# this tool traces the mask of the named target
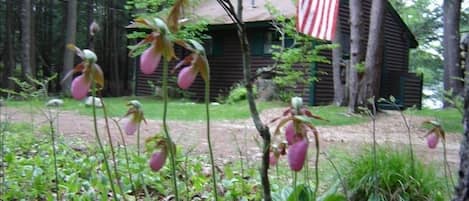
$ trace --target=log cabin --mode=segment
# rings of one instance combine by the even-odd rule
[[[381,78],[380,97],[387,98],[392,95],[396,98],[398,104],[403,107],[421,107],[422,91],[422,77],[409,71],[409,51],[418,46],[416,39],[392,5],[388,1],[385,8],[383,62]],[[199,4],[189,10],[210,21],[207,33],[210,37],[204,42],[210,66],[211,80],[210,94],[213,100],[220,95],[226,95],[233,85],[240,82],[243,76],[240,46],[235,26],[223,9],[217,4],[216,0],[204,0]],[[274,18],[264,6],[269,3],[278,9],[281,14],[287,17],[295,17],[297,7],[289,0],[250,0],[244,1],[243,19],[246,24],[251,52],[253,73],[259,69],[273,64],[271,45],[280,43],[279,34],[277,34],[271,23]],[[295,86],[295,92],[302,96],[309,105],[323,105],[332,103],[334,96],[332,73],[332,64],[324,63],[312,63],[309,67],[310,76],[315,76],[318,80],[308,86]],[[339,8],[339,19],[343,51],[343,59],[347,61],[350,50],[350,30],[348,0],[341,0]],[[151,81],[157,83],[161,74],[161,67],[153,75],[144,75],[138,71],[136,89],[137,95],[151,95],[154,91],[147,82]],[[364,27],[362,49],[366,51],[366,42],[368,31],[371,0],[363,0],[363,18]],[[191,98],[195,100],[203,100],[204,84],[199,76],[189,90],[192,94]],[[333,51],[329,50],[320,53],[331,60]],[[177,54],[186,54],[178,49]]]

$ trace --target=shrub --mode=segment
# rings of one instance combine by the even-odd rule
[[[377,159],[378,185],[377,195],[373,196],[374,190],[374,164],[372,151],[366,150],[356,158],[349,159],[347,167],[351,167],[345,176],[349,191],[351,194],[351,200],[370,200],[374,197],[378,200],[388,201],[401,200],[423,201],[430,200],[444,200],[445,190],[445,180],[437,169],[430,164],[423,164],[420,160],[414,161],[416,172],[412,176],[411,165],[411,160],[408,152],[400,151],[388,148],[378,148],[376,157]]]
[[[235,103],[241,101],[246,100],[247,96],[247,89],[240,83],[238,83],[233,86],[232,86],[228,96],[225,102],[229,104]],[[254,86],[253,91],[254,95],[257,94],[257,91],[255,87]]]

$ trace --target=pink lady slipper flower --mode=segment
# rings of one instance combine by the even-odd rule
[[[141,122],[144,121],[146,124],[146,121],[143,112],[141,108],[142,106],[140,102],[136,100],[132,100],[127,103],[127,106],[129,106],[129,108],[125,116],[127,116],[126,117],[130,115],[130,117],[127,121],[124,127],[124,131],[125,131],[127,135],[132,135],[136,132],[139,127]]]
[[[205,50],[201,44],[194,40],[190,40],[190,45],[186,43],[179,43],[177,44],[182,45],[193,53],[187,56],[174,67],[173,72],[183,66],[185,66],[179,73],[177,83],[180,88],[184,89],[188,89],[193,83],[198,73],[200,73],[202,78],[206,81],[209,79],[209,68],[208,61],[205,55]]]
[[[160,170],[164,165],[166,161],[167,157],[167,154],[165,149],[158,151],[153,153],[149,161],[149,165],[151,169],[151,170],[156,172]]]
[[[319,119],[324,120],[323,118],[314,115],[305,107],[303,105],[302,99],[299,97],[293,97],[291,101],[291,105],[288,109],[283,112],[283,117],[277,126],[275,133],[277,136],[280,132],[280,128],[285,127],[285,138],[288,145],[288,149],[287,152],[289,165],[291,170],[296,171],[300,171],[304,165],[306,158],[309,145],[308,140],[308,133],[311,131],[315,138],[317,147],[318,149],[318,134],[317,130],[311,122],[311,119]],[[281,118],[282,117],[271,120],[273,122]]]
[[[295,143],[290,146],[289,145],[287,156],[288,154],[288,158],[290,169],[294,171],[300,171],[304,165],[306,158],[309,144],[307,139],[305,138],[300,141]]]
[[[127,28],[141,28],[150,29],[153,31],[136,45],[131,47],[130,55],[137,49],[150,43],[150,45],[142,54],[140,58],[140,69],[142,73],[147,74],[152,74],[157,68],[161,60],[162,55],[168,62],[175,57],[174,48],[169,36],[170,32],[165,22],[159,18],[143,19],[145,18],[136,18],[133,23],[127,26]]]
[[[101,88],[104,86],[104,77],[102,69],[96,64],[97,58],[96,54],[92,51],[87,49],[81,50],[72,44],[70,44],[66,47],[75,51],[78,56],[83,60],[80,64],[76,65],[72,70],[65,75],[64,80],[71,76],[75,73],[80,73],[82,74],[73,79],[71,86],[71,93],[74,99],[80,100],[86,97],[93,81]]]
[[[437,147],[440,137],[444,142],[445,138],[445,132],[442,128],[440,123],[435,121],[425,121],[424,124],[428,124],[432,126],[432,128],[427,133],[425,136],[427,141],[427,144],[430,149],[433,149]]]
[[[154,146],[156,149],[152,154],[148,162],[149,166],[151,170],[156,172],[160,170],[165,164],[168,154],[169,149],[170,151],[170,143],[167,139],[160,136],[154,136],[150,138],[146,139],[147,147],[151,147]],[[172,147],[174,148],[176,144],[172,143]],[[151,142],[153,145],[149,145]],[[174,153],[175,151],[174,149],[173,152]]]

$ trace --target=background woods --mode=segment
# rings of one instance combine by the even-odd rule
[[[25,79],[26,74],[38,79],[49,77],[56,73],[62,76],[49,86],[49,90],[53,93],[59,93],[64,86],[69,84],[70,80],[61,84],[60,81],[66,72],[79,62],[74,54],[66,49],[66,43],[74,43],[80,47],[94,47],[100,59],[99,63],[105,72],[107,84],[104,93],[109,96],[129,95],[133,91],[130,87],[135,65],[135,60],[127,56],[127,41],[125,25],[131,20],[130,11],[125,9],[127,0],[112,0],[108,1],[96,0],[77,1],[73,0],[24,0],[20,1],[0,0],[0,56],[1,60],[0,65],[1,88],[13,88],[13,84],[7,77],[15,77]],[[93,20],[97,22],[101,28],[92,40],[89,34],[89,25]]]

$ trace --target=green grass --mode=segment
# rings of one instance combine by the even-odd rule
[[[163,104],[162,100],[157,99],[150,97],[111,97],[109,98],[104,98],[104,100],[110,116],[115,117],[123,116],[127,110],[126,103],[130,100],[137,99],[142,103],[146,119],[153,119],[157,120],[162,119],[163,111]],[[316,106],[309,108],[312,113],[321,116],[329,121],[316,120],[314,125],[329,126],[335,126],[355,124],[364,122],[369,120],[369,118],[357,115],[353,116],[346,116],[347,108],[335,106]],[[195,103],[190,101],[178,100],[171,100],[168,105],[168,120],[198,121],[205,120],[205,105],[202,103]],[[212,120],[240,120],[250,118],[250,114],[248,105],[246,101],[241,101],[232,104],[210,105],[210,114]],[[65,99],[62,110],[73,111],[83,115],[92,115],[92,111],[91,107],[85,107],[83,101],[78,101],[71,99]],[[44,102],[40,101],[32,101],[28,102],[22,101],[10,101],[6,103],[10,106],[20,108],[28,111],[31,104],[35,108],[44,108]],[[267,109],[276,108],[285,108],[289,106],[285,103],[279,102],[257,102],[259,112]],[[280,112],[270,118],[280,117],[283,114]],[[102,117],[102,110],[98,108],[97,114]]]
[[[345,160],[348,160],[349,164],[343,176],[346,180],[348,186],[349,192],[352,196],[352,201],[359,200],[375,200],[370,198],[374,197],[382,201],[404,200],[421,201],[432,200],[436,201],[445,199],[448,195],[445,184],[446,180],[442,175],[443,170],[439,169],[437,164],[424,164],[421,160],[415,159],[415,171],[412,173],[411,165],[412,161],[407,151],[403,150],[399,150],[383,147],[378,147],[377,152],[377,173],[378,178],[377,195],[374,195],[375,180],[374,173],[374,158],[370,149],[364,149],[360,155],[352,158],[347,153]]]
[[[406,111],[406,114],[416,115],[419,116],[428,117],[429,120],[436,120],[441,123],[441,124],[443,128],[446,132],[457,133],[462,133],[463,131],[462,120],[462,114],[457,110],[453,108],[448,108],[450,109],[432,109],[412,110]]]
[[[149,97],[112,97],[110,98],[104,98],[104,101],[108,110],[109,115],[113,117],[123,116],[126,113],[127,109],[126,103],[130,100],[139,100],[142,104],[146,119],[162,119],[163,111],[163,101],[161,100]],[[205,107],[204,103],[195,103],[190,101],[172,100],[168,102],[168,120],[181,120],[190,121],[205,120]],[[244,100],[240,102],[231,104],[215,105],[210,105],[210,114],[212,120],[231,120],[246,119],[250,117],[248,105]],[[64,99],[64,106],[60,109],[70,111],[75,111],[83,115],[92,115],[92,108],[84,105],[83,101],[78,101],[71,99]],[[29,103],[24,101],[10,101],[6,104],[10,106],[28,110],[31,102],[33,108],[44,108],[44,103],[40,101],[30,101]],[[285,104],[278,102],[262,102],[258,104],[258,109],[261,111],[265,109],[279,107],[285,107]],[[97,110],[98,115],[102,116],[102,109]]]
[[[329,121],[325,121],[319,120],[315,121],[315,125],[328,126],[335,126],[348,125],[361,123],[365,122],[369,120],[369,119],[370,118],[359,115],[347,115],[347,109],[346,107],[342,107],[330,105],[326,106],[317,106],[311,107],[309,108],[312,113],[319,116]]]

